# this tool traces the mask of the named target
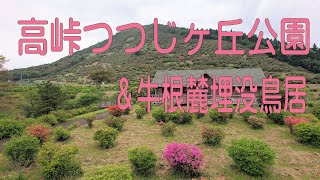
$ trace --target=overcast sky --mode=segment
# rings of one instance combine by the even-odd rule
[[[50,52],[49,46],[47,56],[33,55],[18,55],[18,41],[21,37],[21,26],[17,24],[17,20],[28,20],[32,17],[43,20],[48,20],[49,24],[57,17],[66,25],[70,16],[81,23],[81,29],[87,25],[102,22],[108,23],[115,34],[117,26],[133,22],[139,23],[143,25],[153,23],[153,18],[158,18],[160,24],[165,24],[169,21],[174,21],[178,27],[185,27],[189,28],[190,23],[195,23],[195,28],[212,28],[216,29],[219,21],[226,20],[243,19],[242,25],[232,27],[233,30],[237,30],[249,33],[254,23],[256,18],[260,18],[261,22],[258,31],[263,30],[266,36],[270,36],[264,23],[264,18],[269,18],[271,25],[279,37],[280,35],[280,23],[282,18],[289,17],[302,17],[309,18],[311,25],[311,43],[315,43],[320,44],[320,1],[318,0],[248,0],[199,0],[195,1],[191,0],[182,0],[178,1],[168,0],[117,0],[113,2],[104,0],[97,1],[73,0],[19,0],[10,0],[1,2],[0,19],[0,53],[11,60],[5,65],[9,69],[20,68],[49,63],[53,62],[68,54],[68,43],[65,42],[63,52]],[[82,40],[78,43],[82,49],[108,38],[104,30],[97,30],[81,34]],[[50,25],[45,26],[47,35],[50,35]],[[47,36],[48,43],[50,46],[50,38]]]

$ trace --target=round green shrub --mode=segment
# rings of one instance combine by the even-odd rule
[[[293,134],[298,137],[298,141],[302,143],[309,144],[320,148],[320,123],[300,123],[298,124],[293,126]]]
[[[240,169],[242,171],[252,176],[261,176],[265,174],[267,170],[268,167],[274,163],[275,155],[274,151],[271,148],[268,144],[262,141],[250,139],[248,139],[242,138],[244,139],[237,140],[232,142],[231,146],[227,149],[228,153],[228,155],[232,158],[234,162],[236,167]]]
[[[248,122],[251,126],[253,129],[262,129],[264,125],[265,121],[265,119],[261,118],[258,117],[253,115],[254,116],[250,116],[248,119]]]
[[[0,120],[0,139],[7,138],[11,137],[15,135],[21,135],[25,127],[25,125],[21,122],[15,120],[11,120],[3,119],[5,120]]]
[[[212,121],[220,124],[224,124],[227,123],[227,119],[228,115],[227,114],[218,112],[218,110],[217,109],[213,109],[209,111],[209,116]]]
[[[129,161],[131,162],[136,172],[142,175],[147,175],[151,173],[154,169],[157,161],[157,158],[154,152],[146,147],[137,147],[129,149],[128,154]]]
[[[265,112],[260,112],[258,111],[257,113],[253,114],[255,116],[259,118],[267,119],[266,118],[268,117],[267,114],[263,113]]]
[[[31,136],[23,135],[24,136],[14,137],[8,142],[4,144],[4,154],[12,161],[18,163],[23,166],[27,165],[33,162],[40,148],[40,140],[35,137]]]
[[[79,177],[82,176],[83,172],[80,161],[77,160],[76,157],[79,151],[75,146],[55,144],[51,143],[45,143],[39,152],[37,158],[37,164],[40,168],[42,173],[45,180],[66,179],[75,179],[75,177]]]
[[[135,110],[136,114],[136,118],[138,119],[142,119],[142,118],[146,113],[147,115],[147,113],[146,109],[145,109],[141,107],[137,107]]]
[[[89,172],[85,174],[84,179],[87,180],[107,180],[105,179],[112,180],[118,180],[116,179],[125,180],[132,180],[132,173],[130,168],[126,165],[108,165],[101,168],[95,169],[90,170]]]
[[[110,117],[105,118],[105,124],[110,127],[117,129],[119,131],[121,131],[123,128],[124,124],[126,121],[126,119],[122,117],[108,116]]]
[[[248,122],[249,117],[253,115],[255,115],[250,111],[246,111],[240,115],[242,116],[244,121]]]
[[[70,138],[71,135],[69,131],[68,130],[63,128],[64,127],[58,126],[60,127],[56,127],[53,132],[54,139],[57,141],[64,141]]]
[[[158,122],[164,122],[165,120],[165,113],[163,108],[155,108],[157,109],[153,109],[151,114],[154,119]]]
[[[182,112],[184,113],[180,113],[180,115],[179,122],[176,123],[180,124],[190,124],[192,121],[192,114],[187,112]]]
[[[79,107],[88,106],[93,103],[97,102],[100,98],[100,96],[99,95],[90,93],[91,94],[85,94],[81,95],[77,101],[76,106]]]
[[[95,132],[94,136],[94,140],[98,141],[100,147],[104,148],[105,149],[109,148],[113,146],[117,136],[119,132],[119,131],[113,128],[109,127],[105,127],[104,129],[99,130]]]
[[[221,142],[225,135],[222,129],[214,126],[209,125],[211,126],[203,127],[202,128],[202,138],[204,143],[210,145],[217,145]]]
[[[174,132],[176,128],[176,124],[170,121],[171,122],[164,123],[161,127],[161,134],[166,137],[173,136],[174,134]]]
[[[43,122],[49,124],[53,126],[53,125],[57,125],[59,122],[58,123],[58,119],[55,115],[51,114],[47,114],[49,115],[44,115],[38,118]]]
[[[178,123],[180,120],[180,114],[178,112],[174,112],[172,113],[166,113],[165,116],[165,122],[170,122],[171,121],[178,124]]]
[[[50,113],[52,114],[56,117],[58,122],[61,123],[65,122],[66,120],[72,117],[70,113],[69,113],[65,110],[56,110],[58,111],[54,111]]]

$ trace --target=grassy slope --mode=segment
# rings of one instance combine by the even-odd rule
[[[102,166],[108,164],[129,163],[127,157],[127,150],[131,147],[140,145],[152,148],[157,154],[160,159],[166,144],[174,142],[197,144],[205,152],[206,169],[203,176],[216,178],[224,176],[228,179],[250,179],[250,177],[240,172],[232,167],[232,160],[227,156],[226,149],[230,144],[233,139],[238,139],[242,137],[246,137],[260,139],[271,145],[276,152],[276,163],[271,170],[271,173],[263,179],[317,179],[320,175],[320,149],[315,148],[298,143],[290,133],[287,127],[273,124],[268,120],[264,130],[253,130],[245,123],[238,114],[227,125],[219,125],[226,131],[226,137],[223,141],[221,146],[217,147],[207,147],[201,143],[200,127],[211,122],[207,116],[199,120],[194,119],[192,125],[179,125],[175,136],[170,138],[165,138],[160,135],[160,127],[156,124],[151,115],[146,115],[143,120],[136,120],[134,112],[127,116],[123,116],[129,120],[125,123],[124,131],[122,131],[116,141],[116,145],[112,149],[104,150],[99,148],[93,138],[94,133],[97,129],[107,126],[101,121],[95,121],[93,129],[89,129],[85,126],[73,130],[71,139],[64,143],[76,145],[80,150],[80,158],[85,171],[96,166]],[[8,175],[22,171],[31,179],[41,179],[41,175],[38,168],[33,165],[26,169],[17,166],[12,163],[0,152],[0,179],[7,178]],[[151,178],[166,179],[182,178],[181,176],[172,174],[162,160],[158,160],[157,173]],[[319,102],[320,92],[308,92],[308,99],[312,102]],[[320,85],[309,85],[311,89],[319,89]],[[141,179],[141,177],[136,177],[136,179]]]
[[[204,125],[209,124],[211,120],[206,116],[201,119],[195,119],[191,125],[179,125],[176,133],[174,137],[166,138],[160,135],[160,127],[156,124],[151,115],[146,115],[143,120],[139,120],[135,119],[135,114],[131,113],[130,115],[126,116],[128,120],[125,124],[124,131],[120,133],[113,148],[105,150],[99,148],[93,139],[93,135],[96,130],[106,126],[102,121],[95,121],[93,130],[83,126],[72,131],[72,138],[64,143],[75,145],[80,149],[79,157],[85,171],[91,168],[108,164],[128,164],[127,152],[128,148],[135,146],[147,146],[155,151],[159,158],[156,174],[149,179],[182,179],[183,176],[174,174],[169,170],[165,163],[161,160],[161,156],[166,144],[174,142],[196,144],[204,151],[205,157],[206,168],[204,172],[204,177],[216,178],[224,176],[228,179],[253,179],[248,176],[240,172],[232,167],[232,160],[227,156],[226,149],[230,144],[233,139],[238,139],[242,137],[254,138],[266,141],[276,152],[276,162],[269,174],[263,179],[315,179],[320,176],[319,167],[320,169],[320,150],[315,148],[303,145],[295,141],[293,136],[289,132],[288,127],[276,125],[268,121],[264,130],[253,130],[245,123],[238,114],[226,125],[220,125],[226,133],[226,137],[220,146],[216,147],[208,147],[201,143],[200,127]],[[0,153],[0,175],[4,177],[11,171],[19,172],[23,169],[12,164]],[[33,179],[40,179],[39,169],[33,166],[24,170],[29,177]],[[142,177],[135,176],[136,180]]]
[[[230,144],[231,140],[246,137],[260,139],[266,141],[276,151],[277,157],[275,166],[271,169],[271,173],[265,178],[280,179],[287,178],[300,179],[309,178],[314,179],[320,176],[319,168],[320,150],[297,143],[289,132],[287,127],[275,125],[269,122],[264,130],[252,130],[238,115],[226,125],[221,125],[226,133],[226,137],[221,146],[217,147],[207,147],[201,143],[200,126],[210,123],[208,117],[198,120],[194,120],[193,125],[185,125],[179,126],[175,136],[171,138],[165,138],[160,135],[160,127],[152,121],[152,116],[148,115],[142,120],[135,119],[132,113],[126,122],[124,131],[119,136],[113,149],[105,150],[99,149],[92,138],[96,129],[105,126],[102,121],[95,122],[95,129],[90,129],[83,127],[76,129],[73,133],[73,139],[68,143],[80,147],[80,158],[83,163],[84,169],[107,164],[128,163],[127,154],[128,148],[135,146],[147,146],[153,149],[157,154],[160,159],[166,144],[174,142],[196,144],[203,149],[205,155],[206,169],[204,173],[205,177],[216,177],[226,176],[227,179],[248,179],[248,176],[232,168],[232,160],[227,156],[226,149]],[[161,160],[159,160],[156,174],[151,178],[182,178],[178,176],[172,174]]]

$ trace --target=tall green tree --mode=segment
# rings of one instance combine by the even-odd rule
[[[34,116],[36,117],[41,115],[50,113],[50,112],[58,109],[63,103],[66,96],[64,92],[61,90],[60,86],[53,84],[49,81],[47,81],[37,85],[37,89],[33,94],[28,97],[30,105],[26,108],[27,114],[27,116]]]
[[[90,73],[90,77],[89,75],[90,79],[94,80],[94,81],[97,85],[101,85],[101,83],[108,83],[110,82],[112,78],[112,74],[114,74],[110,71],[106,70],[102,71],[98,71],[91,74]]]
[[[5,56],[0,55],[0,81],[4,81],[8,80],[9,76],[8,71],[4,68],[4,64],[9,61],[4,57]]]

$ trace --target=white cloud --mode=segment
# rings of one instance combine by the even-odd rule
[[[120,0],[112,2],[108,1],[64,0],[58,0],[54,1],[46,0],[21,1],[14,0],[2,2],[2,8],[0,12],[0,25],[1,29],[0,36],[0,53],[8,57],[11,61],[5,66],[10,69],[25,67],[53,62],[68,54],[67,42],[65,45],[64,51],[51,53],[49,48],[46,56],[32,55],[18,56],[18,41],[20,37],[20,27],[17,23],[18,20],[34,18],[48,20],[50,24],[57,16],[66,25],[70,16],[81,22],[81,28],[86,25],[102,22],[108,23],[115,33],[116,26],[133,22],[137,22],[141,24],[151,24],[156,16],[163,25],[168,21],[175,21],[177,26],[186,27],[188,28],[192,22],[196,24],[196,28],[217,28],[218,22],[224,20],[243,19],[243,24],[231,28],[248,33],[252,27],[256,18],[264,19],[269,18],[272,26],[279,36],[281,19],[285,17],[306,17],[310,19],[311,25],[311,42],[320,43],[320,40],[320,14],[316,12],[320,9],[320,1],[304,0],[306,1],[292,0],[287,0],[283,1],[275,0],[263,0],[259,1],[253,0],[227,0],[223,1],[205,0],[181,0],[177,1],[167,0],[132,0],[130,1]],[[82,49],[107,38],[106,33],[102,30],[86,33],[82,32],[82,40],[78,43]],[[266,36],[270,36],[262,20],[258,30],[264,30]],[[46,26],[46,33],[49,34],[49,26]]]

